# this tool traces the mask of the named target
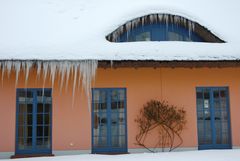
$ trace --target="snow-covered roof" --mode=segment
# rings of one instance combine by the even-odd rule
[[[84,60],[88,59],[105,60],[236,60],[240,59],[240,35],[239,37],[240,22],[238,17],[240,14],[240,0],[201,0],[197,1],[191,0],[33,0],[0,0],[0,60],[11,59],[17,59],[66,60]],[[120,43],[114,43],[107,41],[105,37],[114,30],[128,21],[151,13],[164,13],[182,16],[198,23],[205,27],[221,39],[227,43],[208,43],[186,42],[142,42]]]

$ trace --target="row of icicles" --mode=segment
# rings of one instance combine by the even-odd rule
[[[191,31],[192,33],[195,29],[195,22],[192,21],[181,16],[168,14],[163,14],[159,13],[161,14],[152,14],[137,18],[127,22],[127,23],[121,26],[113,32],[107,36],[107,39],[112,42],[116,42],[119,37],[125,32],[129,32],[135,28],[139,26],[143,26],[148,23],[150,22],[151,24],[156,23],[163,23],[167,25],[167,27],[171,25],[172,24],[181,25],[188,29],[189,34],[189,38],[191,35]]]
[[[58,73],[60,76],[60,92],[62,91],[64,80],[66,83],[66,88],[67,88],[70,75],[72,72],[73,78],[73,89],[72,93],[73,99],[73,104],[75,95],[76,85],[80,86],[80,84],[81,84],[83,88],[88,99],[88,107],[90,111],[91,103],[91,91],[92,83],[94,80],[96,74],[96,70],[98,65],[98,61],[96,60],[92,60],[70,61],[54,61],[26,60],[22,61],[18,60],[7,60],[5,61],[1,61],[0,64],[2,75],[2,82],[7,73],[8,77],[9,76],[11,72],[15,70],[15,75],[16,73],[15,80],[16,78],[15,83],[16,87],[18,83],[19,74],[22,69],[25,74],[25,84],[28,80],[29,74],[30,69],[34,67],[37,71],[37,78],[39,78],[41,73],[43,74],[43,89],[47,78],[48,73],[50,76],[51,81],[52,85],[52,89],[54,86],[55,78]]]

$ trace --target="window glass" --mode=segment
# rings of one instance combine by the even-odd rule
[[[228,95],[227,88],[198,88],[197,91],[197,111],[198,133],[198,139],[199,147],[200,149],[219,148],[231,148],[231,145],[229,137],[230,133],[229,132],[230,129],[229,124],[229,110],[228,103],[227,98],[228,100]],[[202,102],[204,103],[199,103]]]
[[[17,92],[17,130],[17,136],[16,154],[29,154],[50,153],[51,151],[50,147],[51,133],[51,109],[52,101],[51,90],[41,89],[18,89]]]
[[[135,36],[137,37],[135,38],[137,42],[138,41],[150,41],[151,39],[150,35],[152,34],[149,32],[145,32],[141,33]]]
[[[92,120],[93,126],[92,124],[93,133],[92,137],[93,143],[93,151],[94,153],[99,151],[104,152],[109,152],[109,149],[114,152],[118,152],[118,150],[127,151],[126,146],[126,119],[125,117],[126,93],[124,89],[112,89],[105,88],[101,89],[93,89],[93,107]]]

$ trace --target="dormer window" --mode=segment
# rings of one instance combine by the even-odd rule
[[[216,42],[220,43],[225,41],[220,39],[198,23],[192,21],[180,16],[165,14],[154,14],[140,17],[128,22],[117,29],[111,33],[105,38],[111,42],[125,42],[146,41],[177,41],[200,42]]]

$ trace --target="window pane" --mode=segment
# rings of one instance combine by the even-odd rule
[[[125,145],[125,136],[112,136],[111,140],[112,138],[111,142],[112,140],[112,147],[124,147]]]
[[[41,138],[37,138],[36,143],[36,144],[38,148],[42,146],[43,144],[43,138],[39,137]]]
[[[205,144],[212,144],[212,134],[211,121],[209,120],[205,120]]]
[[[24,103],[20,103],[19,106],[19,113],[27,113],[27,104]]]
[[[118,101],[118,90],[113,90],[111,94],[111,98],[112,102]]]
[[[95,112],[99,110],[100,108],[102,112],[106,112],[107,106],[107,93],[105,91],[95,90],[94,91],[94,101],[93,99],[94,103],[94,110]]]
[[[27,111],[28,113],[32,113],[33,111],[33,105],[31,104],[27,104]]]
[[[31,149],[32,147],[32,138],[27,138],[27,149]]]
[[[135,41],[151,41],[151,36],[150,32],[145,32],[141,33],[137,35],[136,35],[135,39],[137,40]]]
[[[205,90],[204,93],[204,99],[210,99],[210,91],[209,90]]]
[[[42,137],[43,135],[43,128],[45,127],[41,126],[37,126],[37,137]]]
[[[52,92],[49,90],[45,90],[44,92],[44,96],[47,97],[51,98],[52,96]]]
[[[23,102],[32,102],[33,100],[33,95],[32,91],[19,91],[18,94],[18,98],[20,103]]]
[[[24,137],[24,126],[18,126],[18,137]]]
[[[27,133],[26,131],[27,135],[26,137],[32,137],[32,126],[27,126],[26,129]]]
[[[49,114],[45,114],[44,117],[44,124],[46,125],[50,124],[50,115]]]
[[[27,114],[26,117],[27,115],[26,119],[27,121],[27,125],[32,125],[33,123],[33,121],[32,114]]]
[[[43,147],[46,148],[50,148],[50,138],[49,137],[45,137],[44,140]]]
[[[44,129],[44,137],[49,137],[50,135],[50,126],[45,126]]]
[[[178,33],[169,31],[168,34],[168,41],[183,41],[184,39],[183,35],[182,35]]]
[[[18,125],[20,125],[20,126],[25,124],[24,119],[25,121],[25,115],[23,114],[19,114],[18,117]]]
[[[18,138],[18,149],[24,149],[25,147],[24,142],[24,138],[22,137],[20,138]]]
[[[122,90],[118,90],[119,98],[119,100],[124,101],[125,99],[125,90],[121,89]]]
[[[45,104],[44,111],[46,113],[50,113],[51,105],[52,104]]]
[[[94,137],[94,147],[102,148],[103,147],[107,147],[107,137]]]
[[[37,123],[38,125],[42,125],[43,123],[43,116],[45,115],[41,114],[37,114]]]
[[[37,106],[37,113],[43,113],[43,104],[42,103],[38,103]]]
[[[226,98],[226,90],[221,90],[220,93],[220,97],[222,98]]]
[[[218,99],[219,97],[219,91],[217,90],[215,90],[213,94],[214,98],[214,99]]]
[[[201,91],[197,91],[197,99],[203,99],[203,93]]]

